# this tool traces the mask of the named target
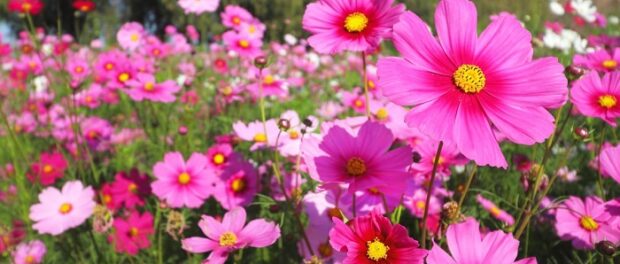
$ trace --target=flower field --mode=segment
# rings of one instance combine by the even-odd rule
[[[165,15],[146,12],[151,22],[124,20],[107,26],[105,32],[90,27],[131,4],[115,6],[110,1],[76,0],[65,1],[2,0],[7,16],[0,24],[0,263],[30,264],[47,263],[301,263],[387,264],[620,263],[620,129],[620,2],[615,0],[531,0],[517,6],[505,1],[478,0],[313,0],[284,3],[274,0],[266,12],[264,5],[224,0],[160,0],[178,12],[165,26],[151,21]],[[69,7],[75,28],[62,29],[61,9]],[[57,11],[56,26],[47,22]]]

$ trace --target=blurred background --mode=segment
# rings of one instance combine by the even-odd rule
[[[224,29],[219,23],[219,13],[227,4],[235,4],[245,7],[269,27],[267,38],[271,40],[275,40],[289,33],[302,38],[305,33],[301,27],[301,19],[303,15],[305,5],[315,0],[221,0],[219,10],[214,13],[199,16],[191,15],[185,15],[177,4],[177,0],[99,0],[95,1],[97,5],[95,12],[82,16],[75,16],[75,12],[71,5],[72,0],[45,0],[45,8],[42,14],[35,17],[35,23],[52,32],[61,32],[76,35],[76,31],[81,40],[89,40],[99,37],[105,39],[110,39],[123,22],[136,21],[145,24],[150,31],[156,34],[163,34],[164,26],[172,24],[182,29],[186,24],[193,24],[202,32],[207,32],[212,35],[221,33]],[[544,21],[553,20],[553,16],[549,11],[549,0],[473,0],[477,3],[481,27],[489,23],[489,16],[507,10],[514,12],[535,35],[543,30]],[[0,32],[5,40],[13,38],[16,32],[24,27],[23,19],[13,14],[9,14],[6,9],[6,0],[0,0]],[[429,22],[432,22],[433,13],[437,0],[394,0],[405,4],[408,10],[412,10]],[[620,0],[593,0],[599,11],[605,15],[620,16]]]

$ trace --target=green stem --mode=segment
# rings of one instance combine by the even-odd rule
[[[424,212],[422,222],[421,248],[426,249],[427,231],[427,225],[426,225],[428,214],[430,200],[432,195],[432,189],[435,178],[438,165],[441,153],[443,146],[443,141],[440,141],[434,159],[433,168],[430,180],[428,184],[427,193],[425,204]]]
[[[369,120],[371,119],[370,105],[368,88],[367,71],[366,69],[367,67],[366,55],[365,52],[361,52],[363,68],[362,70],[363,72],[363,80],[364,84],[363,84],[365,100],[365,106],[366,114]]]
[[[466,184],[462,193],[460,196],[458,204],[458,210],[460,211],[462,207],[462,205],[468,192],[472,182],[473,182],[474,179],[477,172],[478,167],[477,164],[474,164],[468,176],[468,178]]]

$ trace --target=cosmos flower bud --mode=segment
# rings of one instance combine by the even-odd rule
[[[597,250],[597,251],[606,256],[613,256],[617,249],[615,245],[612,242],[605,240],[598,242],[595,246]]]
[[[442,208],[442,219],[449,224],[458,222],[463,219],[463,217],[459,210],[459,207],[457,202],[453,201],[448,201],[450,202],[445,203]]]
[[[307,127],[312,127],[313,125],[313,124],[312,120],[308,118],[304,118],[302,121],[303,124]]]
[[[167,216],[166,231],[166,232],[176,240],[180,238],[182,234],[184,229],[186,229],[186,222],[184,217],[183,214],[177,211],[173,210],[170,210]]]
[[[588,130],[582,127],[575,127],[573,131],[575,136],[579,139],[581,140],[585,140],[585,139],[589,138],[590,134]]]
[[[188,128],[185,126],[180,126],[178,129],[178,133],[181,135],[186,135],[188,131]]]
[[[287,119],[279,119],[278,122],[278,127],[283,131],[288,131],[290,129],[291,125],[289,120]]]
[[[262,69],[266,68],[268,65],[268,58],[262,55],[257,57],[254,60],[254,64],[257,68]]]

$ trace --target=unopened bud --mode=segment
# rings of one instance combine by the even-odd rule
[[[287,119],[279,119],[278,122],[278,126],[280,130],[287,131],[290,129],[291,125],[289,120]]]
[[[257,68],[262,69],[266,68],[267,64],[268,66],[268,61],[266,57],[261,55],[261,56],[256,57],[254,60],[254,64]]]
[[[609,256],[613,256],[615,253],[617,249],[615,245],[611,242],[606,240],[604,240],[597,243],[596,242],[595,248],[596,246],[597,251],[604,255]]]
[[[574,131],[574,135],[579,139],[583,140],[587,139],[590,135],[588,130],[582,127],[575,127],[573,133]]]
[[[309,118],[304,118],[302,121],[303,124],[307,127],[312,127],[313,125],[312,119],[311,121]]]

